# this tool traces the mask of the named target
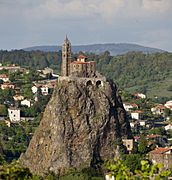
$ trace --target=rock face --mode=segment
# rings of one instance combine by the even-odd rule
[[[26,152],[20,158],[21,163],[25,166],[30,168],[32,172],[43,175],[50,171],[52,171],[57,174],[62,173],[67,169],[72,167],[79,168],[88,167],[107,158],[112,158],[114,154],[114,144],[117,138],[127,138],[131,137],[131,132],[129,123],[126,119],[126,113],[123,107],[120,97],[116,95],[116,88],[113,83],[104,79],[92,78],[80,78],[76,79],[67,77],[60,77],[57,84],[51,99],[46,108],[39,126],[36,131],[32,139]]]

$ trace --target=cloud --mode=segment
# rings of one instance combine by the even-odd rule
[[[170,0],[143,0],[142,3],[143,9],[145,9],[145,11],[155,13],[161,13],[166,12],[172,10],[172,1]]]
[[[165,41],[171,42],[170,35],[172,32],[172,25],[171,21],[172,11],[172,0],[0,0],[0,22],[1,26],[0,31],[1,46],[15,46],[17,43],[19,47],[35,44],[42,44],[56,42],[55,38],[62,39],[63,35],[69,32],[77,44],[99,42],[113,42],[117,41],[128,42],[136,42],[151,44],[151,42],[157,42],[159,46],[170,47],[170,43],[165,43]],[[163,34],[159,37],[157,32]],[[153,36],[154,32],[158,36]],[[162,35],[166,33],[166,36]],[[145,39],[149,39],[146,42]]]

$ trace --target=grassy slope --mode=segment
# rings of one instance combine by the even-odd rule
[[[157,96],[160,97],[172,97],[172,91],[167,91],[167,89],[171,84],[172,86],[172,55],[171,53],[167,53],[147,54],[133,52],[120,56],[112,57],[111,59],[107,61],[108,57],[100,57],[97,64],[98,64],[98,68],[101,73],[102,73],[107,77],[111,78],[117,83],[119,87],[123,89],[128,90],[131,92],[141,91],[145,91],[148,96],[151,97]]]

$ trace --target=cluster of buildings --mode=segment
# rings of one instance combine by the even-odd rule
[[[151,108],[151,112],[154,114],[159,115],[163,115],[165,110],[165,109],[169,109],[172,110],[172,100],[168,101],[164,104],[159,104]]]
[[[42,84],[41,82],[39,83],[35,83],[31,88],[33,95],[33,99],[25,99],[23,95],[17,94],[13,96],[14,101],[18,103],[21,106],[25,106],[29,108],[34,105],[34,103],[38,101],[38,91],[40,91],[41,95],[42,95],[46,96],[50,94],[50,90],[54,88],[56,83],[56,80],[51,81],[47,80],[46,83]],[[21,116],[21,110],[20,108],[16,106],[13,106],[8,108],[8,115],[11,122],[18,122],[24,119],[24,120],[28,118],[22,117]]]
[[[144,112],[145,109],[143,107],[140,107],[135,103],[124,102],[123,105],[129,116],[130,126],[133,132],[137,134],[141,134],[141,132],[145,132],[143,130],[149,131],[155,128],[162,128],[167,134],[169,130],[172,130],[172,123],[168,123],[169,118],[170,120],[170,114],[169,117],[165,117],[165,111],[166,109],[170,111],[172,111],[172,101],[170,100],[163,104],[157,104],[153,105],[150,109],[146,109]],[[148,145],[151,146],[152,144],[156,145],[156,148],[148,153],[150,160],[154,163],[158,163],[163,164],[166,166],[163,168],[167,169],[171,167],[172,163],[172,148],[170,143],[171,139],[169,139],[165,136],[158,134],[149,134],[151,135],[146,135],[145,138],[148,142]],[[133,147],[132,143],[138,143],[140,139],[140,135],[136,135],[138,136],[134,136],[133,142],[128,143],[130,142],[129,141],[125,142],[126,147],[130,148]],[[134,96],[136,100],[142,98],[140,99],[145,99],[146,95],[139,93],[135,93]],[[149,119],[150,114],[152,114],[152,118],[153,116],[154,118]],[[149,116],[146,116],[145,112],[149,113]],[[142,110],[138,109],[142,108]]]
[[[125,109],[130,116],[130,125],[132,129],[138,129],[138,127],[143,127],[152,128],[156,120],[152,121],[153,120],[145,119],[144,121],[144,114],[143,110],[140,110],[138,105],[135,103],[124,102],[123,105]],[[172,101],[168,101],[164,104],[159,104],[155,105],[151,108],[150,109],[150,113],[152,113],[152,115],[159,115],[164,116],[165,109],[168,109],[172,111]],[[144,94],[140,94],[142,95],[138,98],[145,98]],[[137,98],[138,96],[139,93],[137,93]],[[167,121],[168,119],[170,117],[167,117]]]
[[[22,68],[21,67],[14,64],[7,66],[3,66],[1,63],[0,66],[0,71],[5,70],[1,75],[0,73],[0,81],[1,79],[0,88],[3,90],[8,89],[12,89],[15,94],[12,97],[13,100],[8,100],[8,99],[4,101],[4,105],[8,107],[8,116],[10,121],[13,122],[18,122],[24,119],[27,119],[27,117],[21,117],[21,109],[20,107],[24,106],[28,108],[29,108],[34,105],[34,103],[38,101],[38,97],[39,93],[44,96],[46,96],[50,94],[55,86],[56,82],[56,78],[53,79],[47,79],[45,78],[47,74],[53,74],[55,77],[59,76],[54,74],[53,73],[53,70],[50,68],[46,68],[42,70],[39,70],[40,77],[44,77],[45,80],[36,82],[29,82],[34,85],[32,85],[31,89],[33,96],[33,98],[31,99],[25,98],[25,94],[21,94],[22,89],[21,88],[23,87],[20,87],[10,81],[9,74],[12,74],[16,72],[27,73],[25,74],[29,73],[29,70]],[[6,72],[8,73],[3,73]]]

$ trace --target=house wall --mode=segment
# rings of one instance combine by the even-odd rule
[[[164,165],[164,169],[167,169],[171,167],[172,165],[172,154],[156,154],[150,153],[149,156],[150,160],[155,163],[155,162],[159,164],[163,164]]]
[[[8,113],[10,121],[15,122],[20,121],[20,110],[18,109],[8,109]]]

